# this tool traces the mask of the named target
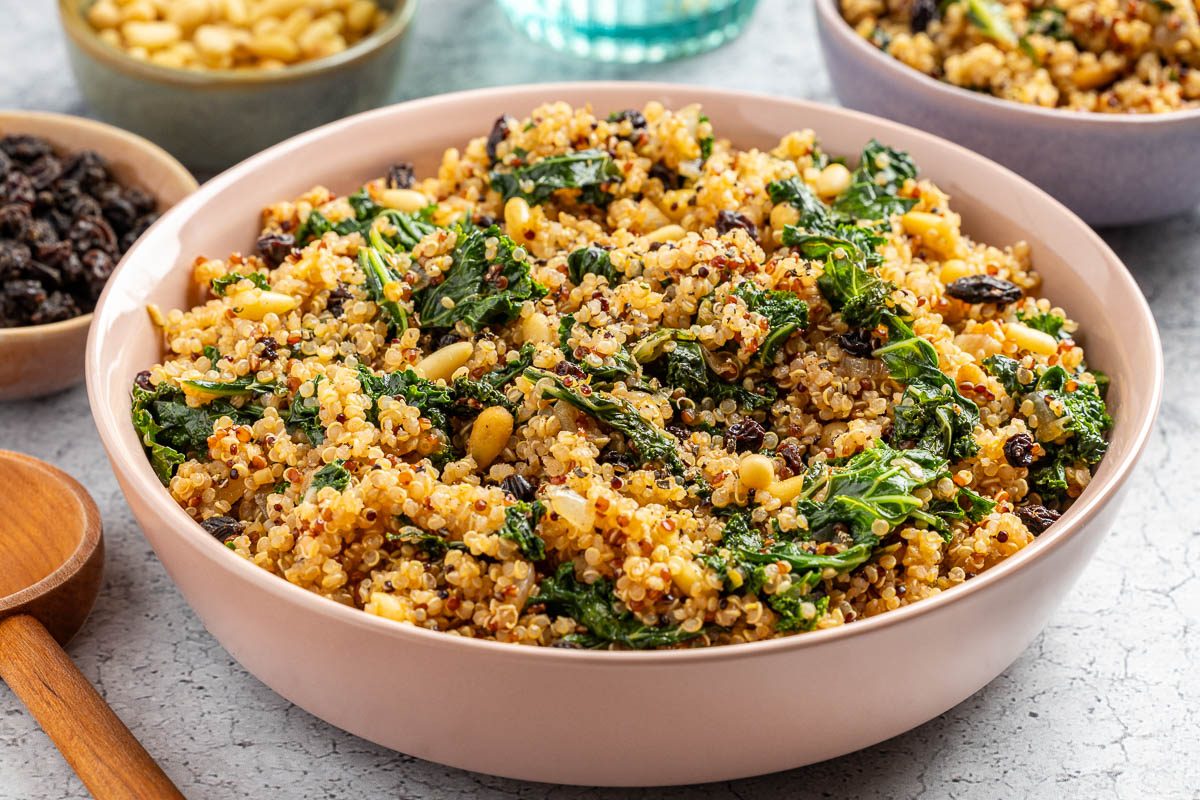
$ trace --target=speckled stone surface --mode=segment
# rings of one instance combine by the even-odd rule
[[[1147,227],[1106,231],[1105,237],[1135,273],[1161,325],[1167,361],[1167,390],[1160,421],[1118,524],[1041,637],[1000,677],[960,706],[914,731],[862,752],[803,769],[739,782],[643,792],[609,791],[522,783],[450,769],[385,750],[341,732],[290,705],[243,671],[208,634],[180,597],[135,525],[105,461],[82,388],[41,401],[0,407],[0,446],[30,453],[69,470],[89,488],[103,512],[109,553],[106,582],[90,622],[68,649],[80,667],[189,797],[198,798],[443,798],[497,796],[567,800],[626,797],[711,799],[787,796],[797,798],[1200,798],[1200,534],[1200,474],[1194,453],[1200,445],[1200,334],[1195,311],[1200,291],[1200,215],[1199,211]],[[420,14],[401,99],[478,86],[548,80],[634,78],[703,83],[831,101],[806,0],[764,0],[742,38],[721,50],[687,61],[642,68],[602,66],[560,58],[528,42],[509,28],[494,5],[484,0],[427,0]],[[51,2],[6,0],[0,42],[0,106],[87,113],[68,73]],[[86,792],[10,692],[0,686],[0,799],[86,797]],[[670,736],[669,720],[656,735]]]

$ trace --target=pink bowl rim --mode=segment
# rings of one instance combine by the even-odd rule
[[[1133,321],[1149,328],[1152,350],[1149,414],[1124,424],[1137,425],[1129,452],[1103,480],[1094,480],[1057,525],[1021,551],[966,582],[920,602],[834,628],[755,642],[680,650],[602,651],[526,646],[458,636],[388,620],[316,595],[228,552],[173,501],[158,480],[140,447],[130,448],[125,441],[128,408],[113,409],[103,402],[101,385],[106,362],[100,324],[93,325],[88,337],[86,371],[88,396],[96,426],[111,461],[159,517],[169,522],[173,534],[189,537],[217,563],[280,600],[350,625],[416,645],[457,649],[466,657],[474,651],[491,657],[524,660],[555,660],[589,666],[723,661],[762,657],[839,642],[940,611],[948,604],[985,590],[1081,533],[1125,483],[1145,449],[1160,406],[1164,380],[1161,341],[1148,304],[1128,270],[1107,244],[1069,209],[1019,175],[963,147],[914,128],[860,112],[810,101],[750,92],[659,82],[585,81],[492,87],[446,94],[404,102],[350,116],[285,140],[219,174],[164,215],[123,258],[94,310],[98,324],[105,317],[110,293],[138,254],[153,238],[153,230],[198,211],[209,196],[251,177],[260,165],[299,145],[343,132],[365,121],[395,113],[399,109],[437,113],[478,98],[501,95],[515,107],[533,107],[562,93],[603,92],[641,93],[649,99],[673,93],[689,96],[688,102],[706,102],[702,98],[761,103],[796,112],[840,115],[923,139],[1006,175],[1057,209],[1066,224],[1075,224],[1107,258],[1109,270],[1132,301]]]
[[[972,103],[995,112],[1006,112],[1016,116],[1025,115],[1067,124],[1101,126],[1166,124],[1200,121],[1200,107],[1157,113],[1108,113],[1051,108],[1005,100],[956,86],[924,74],[879,50],[859,36],[842,16],[838,6],[839,0],[814,0],[815,11],[822,19],[830,35],[839,38],[855,51],[855,55],[877,69],[888,73],[882,80],[893,79],[910,83],[913,87],[946,103]]]

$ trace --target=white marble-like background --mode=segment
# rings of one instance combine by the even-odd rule
[[[826,798],[1200,798],[1200,577],[1200,472],[1196,460],[1200,443],[1200,324],[1200,209],[1189,215],[1151,226],[1105,231],[1105,237],[1135,273],[1161,325],[1167,363],[1167,390],[1160,422],[1116,528],[1041,637],[1001,676],[962,705],[906,735],[835,761],[751,780],[666,790],[616,791],[529,784],[459,771],[393,753],[341,732],[290,705],[243,671],[208,634],[180,597],[136,527],[104,459],[82,388],[45,400],[0,407],[0,446],[30,453],[69,470],[89,488],[103,512],[109,549],[105,586],[88,625],[68,648],[75,660],[184,792],[191,798],[411,798],[508,797],[571,800],[629,797],[710,799],[763,797]],[[721,50],[690,60],[652,67],[608,67],[561,58],[523,39],[487,0],[425,0],[417,21],[400,99],[481,86],[549,80],[635,78],[708,84],[833,101],[815,39],[809,0],[763,0],[743,37]],[[51,0],[0,0],[0,106],[87,113],[68,68]],[[0,800],[87,797],[86,792],[7,688],[0,687]]]

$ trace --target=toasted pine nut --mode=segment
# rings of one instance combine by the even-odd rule
[[[125,41],[131,46],[142,47],[148,50],[156,50],[178,42],[182,37],[182,32],[177,24],[170,22],[145,22],[133,21],[123,23],[121,31]]]
[[[739,479],[742,485],[748,489],[767,489],[775,480],[774,465],[771,459],[764,455],[756,453],[749,453],[742,457],[739,467]]]
[[[950,259],[944,262],[939,273],[939,277],[943,284],[947,284],[964,277],[974,274],[974,271],[968,263],[961,259]]]
[[[296,308],[299,303],[294,297],[278,292],[261,290],[256,288],[243,291],[232,298],[231,305],[238,316],[245,319],[261,320],[268,314],[284,314]]]
[[[222,26],[212,25],[201,25],[195,31],[193,41],[200,54],[206,57],[217,58],[231,54],[235,46],[235,42],[230,30]]]
[[[288,62],[296,60],[300,55],[300,49],[296,42],[284,35],[277,33],[271,33],[253,38],[247,46],[250,51],[262,58],[278,60]]]
[[[529,226],[532,216],[531,210],[527,201],[519,196],[508,199],[504,207],[504,217],[508,235],[516,240],[520,240],[522,234]]]
[[[958,255],[961,244],[957,228],[947,219],[941,216],[927,212],[910,211],[901,217],[901,224],[907,234],[921,238],[923,245],[944,258],[950,258]]]
[[[851,186],[852,175],[848,168],[838,163],[833,163],[825,167],[820,173],[815,182],[817,193],[824,198],[836,197],[846,191]]]
[[[418,375],[428,380],[442,380],[449,381],[455,372],[469,361],[473,353],[474,347],[472,343],[468,341],[454,343],[438,349],[421,360],[414,368]]]
[[[98,0],[88,9],[87,19],[96,29],[109,29],[117,27],[121,21],[121,13],[114,0]]]
[[[662,242],[675,241],[683,238],[687,232],[682,226],[675,224],[670,224],[658,228],[642,237],[643,242],[650,244]]]
[[[380,193],[378,200],[381,205],[387,208],[409,213],[416,212],[426,207],[430,204],[429,198],[421,192],[410,189],[386,189]]]
[[[212,11],[209,0],[176,0],[171,3],[165,4],[163,8],[167,20],[174,23],[184,30],[191,30],[209,21]]]
[[[798,475],[791,478],[776,481],[766,488],[767,492],[781,500],[784,503],[788,503],[795,499],[803,490],[804,484],[804,475]]]
[[[367,30],[371,25],[376,9],[375,4],[370,0],[355,0],[346,8],[346,22],[350,32],[361,33]]]
[[[1005,338],[1013,342],[1022,350],[1042,355],[1051,355],[1057,352],[1058,344],[1057,340],[1049,334],[1029,327],[1020,323],[1006,323],[1004,327]]]
[[[500,454],[505,448],[514,428],[514,419],[511,413],[501,406],[493,406],[483,410],[476,419],[468,440],[467,450],[480,468],[487,468]]]

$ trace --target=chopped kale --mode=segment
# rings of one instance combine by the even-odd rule
[[[974,437],[974,429],[980,420],[978,406],[960,393],[954,381],[940,370],[938,353],[928,341],[915,335],[911,328],[898,317],[890,312],[885,316],[889,331],[889,343],[873,352],[887,367],[892,378],[907,385],[900,404],[894,409],[895,435],[899,441],[914,444],[942,458],[957,460],[966,458],[978,452],[979,446]]]
[[[550,156],[530,165],[507,172],[493,171],[490,175],[491,187],[500,193],[504,203],[514,197],[521,197],[532,204],[539,204],[549,199],[555,191],[566,189],[580,189],[579,202],[603,204],[608,197],[602,189],[604,185],[618,181],[622,177],[619,169],[608,154],[595,148],[555,156]]]
[[[455,400],[454,410],[456,414],[472,416],[487,407],[500,406],[506,409],[512,413],[516,410],[514,405],[501,391],[485,380],[476,380],[465,377],[457,377],[452,384],[452,389]]]
[[[1060,41],[1067,41],[1072,38],[1068,30],[1066,17],[1063,11],[1056,7],[1051,6],[1042,8],[1033,9],[1029,14],[1027,20],[1027,35],[1041,35],[1050,37]]]
[[[237,272],[230,272],[211,281],[211,289],[214,294],[221,297],[225,296],[228,289],[243,280],[249,280],[258,288],[264,290],[270,290],[270,286],[265,273],[255,272],[245,274]]]
[[[285,390],[280,385],[273,383],[262,383],[250,375],[242,378],[225,381],[217,381],[201,379],[185,380],[179,382],[199,392],[220,397],[233,397],[251,394],[259,395],[264,394],[278,394]]]
[[[995,41],[1010,46],[1017,45],[1017,39],[1007,15],[1004,3],[999,0],[965,0],[967,7],[967,19],[985,36]]]
[[[320,406],[317,397],[317,388],[325,376],[319,375],[313,379],[313,394],[307,398],[298,393],[292,397],[285,419],[285,425],[290,433],[302,432],[310,444],[314,446],[323,444],[325,439],[325,430],[320,418]]]
[[[452,264],[439,283],[428,285],[416,292],[414,298],[422,327],[427,330],[445,330],[461,321],[475,333],[487,325],[508,323],[516,318],[524,301],[540,299],[548,290],[532,279],[528,262],[515,256],[516,244],[495,225],[483,231],[467,225],[457,228],[457,241],[452,258]],[[489,258],[489,241],[494,241],[494,254]]]
[[[731,399],[744,410],[756,410],[769,407],[776,397],[774,386],[763,385],[764,392],[753,392],[740,385],[725,380],[712,369],[706,351],[696,340],[695,334],[686,329],[672,329],[662,328],[638,341],[632,352],[633,359],[642,365],[665,361],[665,366],[654,372],[664,385],[684,390],[687,396],[696,399],[708,397],[718,403],[726,398]],[[674,342],[674,348],[667,350],[667,342]]]
[[[588,630],[586,634],[573,634],[563,638],[566,643],[591,648],[597,648],[615,644],[634,649],[661,647],[677,644],[699,635],[673,626],[652,627],[640,622],[629,610],[617,610],[617,601],[610,582],[602,578],[591,584],[583,583],[575,577],[574,566],[569,562],[560,566],[555,574],[544,579],[539,586],[537,593],[529,598],[527,605],[541,604],[554,613],[569,617]]]
[[[421,528],[411,524],[404,524],[398,532],[388,532],[384,538],[389,542],[395,542],[417,546],[429,559],[440,559],[450,550],[467,551],[468,547],[462,541],[450,541],[442,534],[426,532]]]
[[[215,347],[210,345],[204,347],[202,351],[203,355],[208,359],[211,365],[215,365],[220,360],[221,356],[220,351]]]
[[[625,400],[600,391],[591,390],[588,386],[568,387],[559,376],[530,367],[523,375],[534,384],[543,379],[549,379],[552,384],[543,389],[543,397],[564,401],[593,417],[598,421],[622,433],[643,463],[659,461],[673,473],[681,475],[685,468],[678,452],[678,443],[675,438],[640,415],[636,408]]]
[[[750,311],[760,314],[768,319],[770,326],[769,332],[757,354],[758,361],[762,364],[771,364],[776,354],[792,335],[808,327],[809,313],[807,303],[791,292],[760,289],[753,281],[744,281],[734,290],[734,294],[745,302]]]
[[[1050,443],[1065,433],[1068,437],[1066,448],[1071,456],[1090,465],[1098,463],[1107,451],[1108,445],[1105,435],[1113,423],[1096,386],[1076,380],[1062,367],[1056,366],[1048,369],[1039,377],[1032,396],[1037,407],[1049,411],[1052,417],[1040,419],[1036,433],[1043,444]]]
[[[132,391],[132,419],[135,428],[140,435],[157,476],[166,486],[180,464],[189,458],[203,457],[208,451],[207,439],[213,435],[215,423],[222,417],[229,417],[236,424],[251,424],[262,416],[262,407],[251,404],[241,407],[235,406],[227,400],[219,399],[205,405],[194,407],[188,405],[184,395],[179,389],[164,383],[150,391],[135,385]]]
[[[401,281],[401,277],[391,264],[391,255],[385,251],[372,247],[361,247],[358,252],[359,265],[365,277],[365,287],[370,298],[388,319],[389,335],[396,336],[408,328],[407,313],[397,301],[389,299],[386,292],[387,285]]]
[[[1065,320],[1062,316],[1049,312],[1041,312],[1027,316],[1018,311],[1017,317],[1020,322],[1029,327],[1043,332],[1060,339],[1067,336],[1063,330]]]
[[[532,365],[535,349],[533,345],[527,343],[521,347],[516,359],[499,366],[483,376],[480,380],[497,389],[501,389],[510,383]]]
[[[609,251],[594,244],[574,251],[567,258],[570,280],[577,285],[581,284],[584,275],[589,273],[606,278],[609,284],[615,286],[618,282],[619,274],[611,263]]]
[[[520,501],[505,510],[505,520],[503,526],[498,532],[500,538],[511,540],[517,544],[521,552],[532,561],[543,561],[546,557],[546,548],[545,543],[536,531],[538,523],[545,511],[544,505],[540,501],[528,502]]]
[[[834,310],[841,312],[843,320],[852,328],[873,329],[890,314],[891,295],[895,287],[866,268],[865,263],[853,261],[848,252],[841,257],[835,254],[827,260],[823,273],[818,279],[818,288]]]
[[[1018,376],[1021,366],[1018,360],[1002,355],[992,355],[983,359],[982,364],[985,369],[990,375],[998,380],[1008,394],[1014,398],[1025,391],[1026,387],[1019,382]]]
[[[377,375],[371,369],[360,363],[358,367],[360,385],[364,394],[372,399],[372,406],[367,415],[370,421],[378,423],[378,400],[385,395],[404,401],[407,405],[417,408],[433,427],[444,431],[448,429],[448,415],[454,407],[455,398],[450,389],[421,377],[412,368]]]
[[[345,490],[349,484],[351,475],[344,465],[344,460],[338,459],[320,468],[313,476],[310,488],[315,492],[326,487],[331,487],[340,492]]]
[[[861,220],[887,220],[891,215],[905,213],[914,206],[917,200],[896,195],[907,179],[916,178],[917,168],[907,153],[885,146],[872,139],[863,150],[858,167],[853,173],[851,186],[833,202],[833,210],[846,221]]]

